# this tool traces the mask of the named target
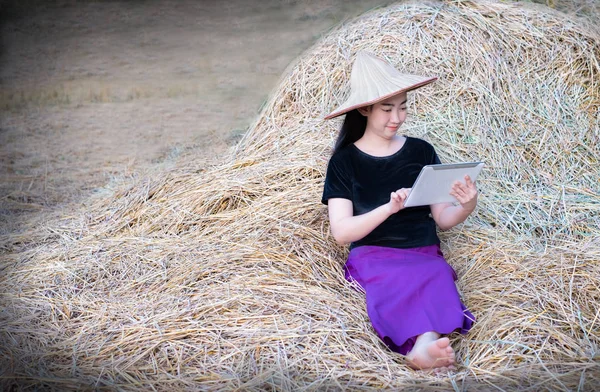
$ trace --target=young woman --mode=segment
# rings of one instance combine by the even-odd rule
[[[350,244],[350,253],[345,266],[346,278],[357,282],[366,292],[367,311],[374,329],[389,348],[406,356],[412,369],[427,369],[446,370],[453,367],[455,360],[454,352],[447,337],[440,336],[457,330],[464,334],[471,328],[474,318],[462,303],[455,285],[456,273],[445,260],[440,249],[436,226],[444,230],[463,222],[476,207],[478,191],[470,178],[454,183],[451,194],[459,202],[404,208],[404,202],[422,167],[426,165],[441,163],[434,148],[424,140],[398,135],[397,131],[407,118],[407,92],[432,82],[437,79],[403,74],[382,60],[365,52],[359,52],[352,69],[350,98],[325,119],[347,114],[328,165],[322,201],[328,208],[332,235],[339,244]]]

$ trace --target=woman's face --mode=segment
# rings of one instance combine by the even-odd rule
[[[397,131],[407,118],[407,93],[401,93],[386,100],[366,108],[359,109],[360,112],[367,117],[367,123],[366,132],[372,132],[387,139],[391,139],[396,135]]]

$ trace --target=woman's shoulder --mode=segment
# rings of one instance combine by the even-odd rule
[[[433,145],[427,141],[423,139],[412,137],[406,139],[408,143],[410,141],[409,155],[415,160],[423,163],[424,164],[439,164],[440,162],[439,158],[435,149]]]
[[[405,136],[408,142],[415,147],[421,148],[425,150],[434,150],[434,148],[432,144],[425,140],[420,138],[409,136]]]
[[[332,154],[331,159],[330,157],[330,162],[334,162],[339,163],[349,162],[352,157],[356,152],[356,149],[353,144],[350,144],[340,148]]]

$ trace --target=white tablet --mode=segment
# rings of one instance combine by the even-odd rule
[[[412,188],[404,204],[405,207],[411,207],[449,202],[458,202],[455,198],[449,194],[453,183],[456,181],[464,182],[465,175],[469,175],[472,181],[476,180],[484,165],[484,162],[472,162],[468,163],[427,165],[423,167]]]

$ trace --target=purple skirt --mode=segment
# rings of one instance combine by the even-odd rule
[[[406,355],[413,347],[418,336],[426,332],[434,331],[440,334],[448,334],[455,331],[466,334],[476,319],[462,303],[455,284],[456,273],[444,258],[438,244],[418,248],[402,249],[373,246],[360,246],[351,251],[345,266],[345,275],[347,280],[357,282],[366,292],[367,311],[371,322],[377,334],[391,350]]]

